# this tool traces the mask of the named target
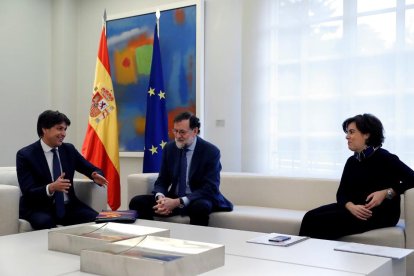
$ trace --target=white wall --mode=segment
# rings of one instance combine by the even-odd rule
[[[20,148],[37,139],[36,128],[37,115],[51,105],[51,25],[51,6],[49,0],[40,0],[36,1],[26,0],[1,0],[0,5],[0,84],[1,90],[0,95],[0,126],[1,130],[0,139],[0,166],[14,166],[16,151]]]
[[[97,52],[104,8],[109,15],[123,14],[179,1],[166,0],[64,0],[0,0],[0,57],[1,65],[0,83],[2,90],[0,125],[3,131],[0,137],[0,166],[15,166],[15,154],[18,149],[36,140],[36,122],[38,114],[46,109],[57,109],[67,114],[72,122],[66,141],[74,143],[79,150],[82,145],[87,124],[88,112],[91,99]],[[243,59],[242,48],[243,22],[242,14],[244,1],[234,0],[205,0],[205,87],[203,136],[221,148],[223,171],[242,171],[242,166],[242,115],[241,111]],[[124,157],[121,161],[122,208],[126,208],[125,195],[126,178],[128,174],[140,172],[142,168],[142,158]],[[224,126],[217,126],[217,120],[224,121]]]

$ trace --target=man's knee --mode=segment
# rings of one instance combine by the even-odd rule
[[[54,228],[57,227],[56,223],[53,218],[52,216],[45,214],[41,215],[36,215],[36,216],[31,218],[29,221],[33,229],[37,230]]]
[[[152,219],[153,215],[153,207],[155,204],[155,199],[153,195],[138,195],[131,199],[130,203],[129,204],[129,209],[131,210],[135,210],[138,212],[138,216],[139,218],[148,219]]]
[[[192,201],[188,207],[188,211],[190,215],[195,215],[199,214],[200,215],[209,215],[212,211],[212,204],[209,200],[202,199],[198,200]]]
[[[129,209],[139,209],[145,206],[150,205],[151,205],[151,201],[148,195],[139,195],[132,198],[129,204]]]

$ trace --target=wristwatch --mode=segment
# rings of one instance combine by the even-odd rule
[[[389,189],[387,189],[386,199],[387,198],[388,199],[392,199],[394,195],[394,194],[391,188]]]
[[[180,203],[178,207],[180,208],[184,208],[185,207],[183,199],[180,197],[179,200]]]

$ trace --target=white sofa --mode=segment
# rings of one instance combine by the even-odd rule
[[[0,235],[4,235],[30,231],[33,230],[29,222],[19,218],[19,208],[20,190],[17,178],[16,167],[0,167]],[[100,211],[106,209],[107,199],[106,189],[100,187],[88,179],[74,179],[74,187],[78,198],[97,211]]]
[[[269,233],[274,232],[298,235],[303,216],[307,211],[325,204],[335,202],[339,180],[300,178],[292,178],[242,173],[230,173],[222,172],[220,190],[234,205],[234,210],[230,212],[219,212],[211,214],[209,225],[215,227],[253,231]],[[359,234],[344,237],[340,240],[346,241],[403,248],[414,248],[414,189],[407,190],[402,200],[401,218],[397,226],[374,230]],[[149,194],[152,190],[157,174],[133,174],[128,176],[128,189],[127,193],[129,202],[133,196],[141,194]],[[414,273],[414,256],[412,253],[407,259],[407,275],[414,275],[408,272]],[[188,223],[189,219],[185,217],[172,217],[161,219],[173,222]]]

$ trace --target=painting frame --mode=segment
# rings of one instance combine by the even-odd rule
[[[160,20],[160,28],[162,28],[162,24],[163,13],[183,9],[190,7],[195,10],[195,82],[195,93],[192,107],[194,108],[195,103],[195,115],[200,118],[202,124],[204,121],[204,0],[189,0],[163,5],[151,7],[148,8],[121,14],[108,15],[106,23],[109,29],[111,22],[128,18],[154,15],[154,27],[156,20],[156,12],[159,11],[161,15]],[[140,150],[125,150],[121,148],[121,142],[119,151],[120,157],[143,157],[143,153],[144,147]],[[118,111],[123,108],[122,104],[126,104],[128,103],[123,103],[117,100]],[[114,94],[117,99],[117,92],[116,85],[114,82]],[[160,32],[160,41],[162,41],[163,34]],[[120,127],[119,133],[120,137],[122,134],[122,130]],[[164,72],[164,84],[167,77]],[[108,35],[108,29],[107,32],[108,40],[111,39]],[[110,43],[108,42],[108,50],[110,48]],[[169,117],[169,124],[171,124],[171,120]],[[113,69],[111,64],[111,74]]]

